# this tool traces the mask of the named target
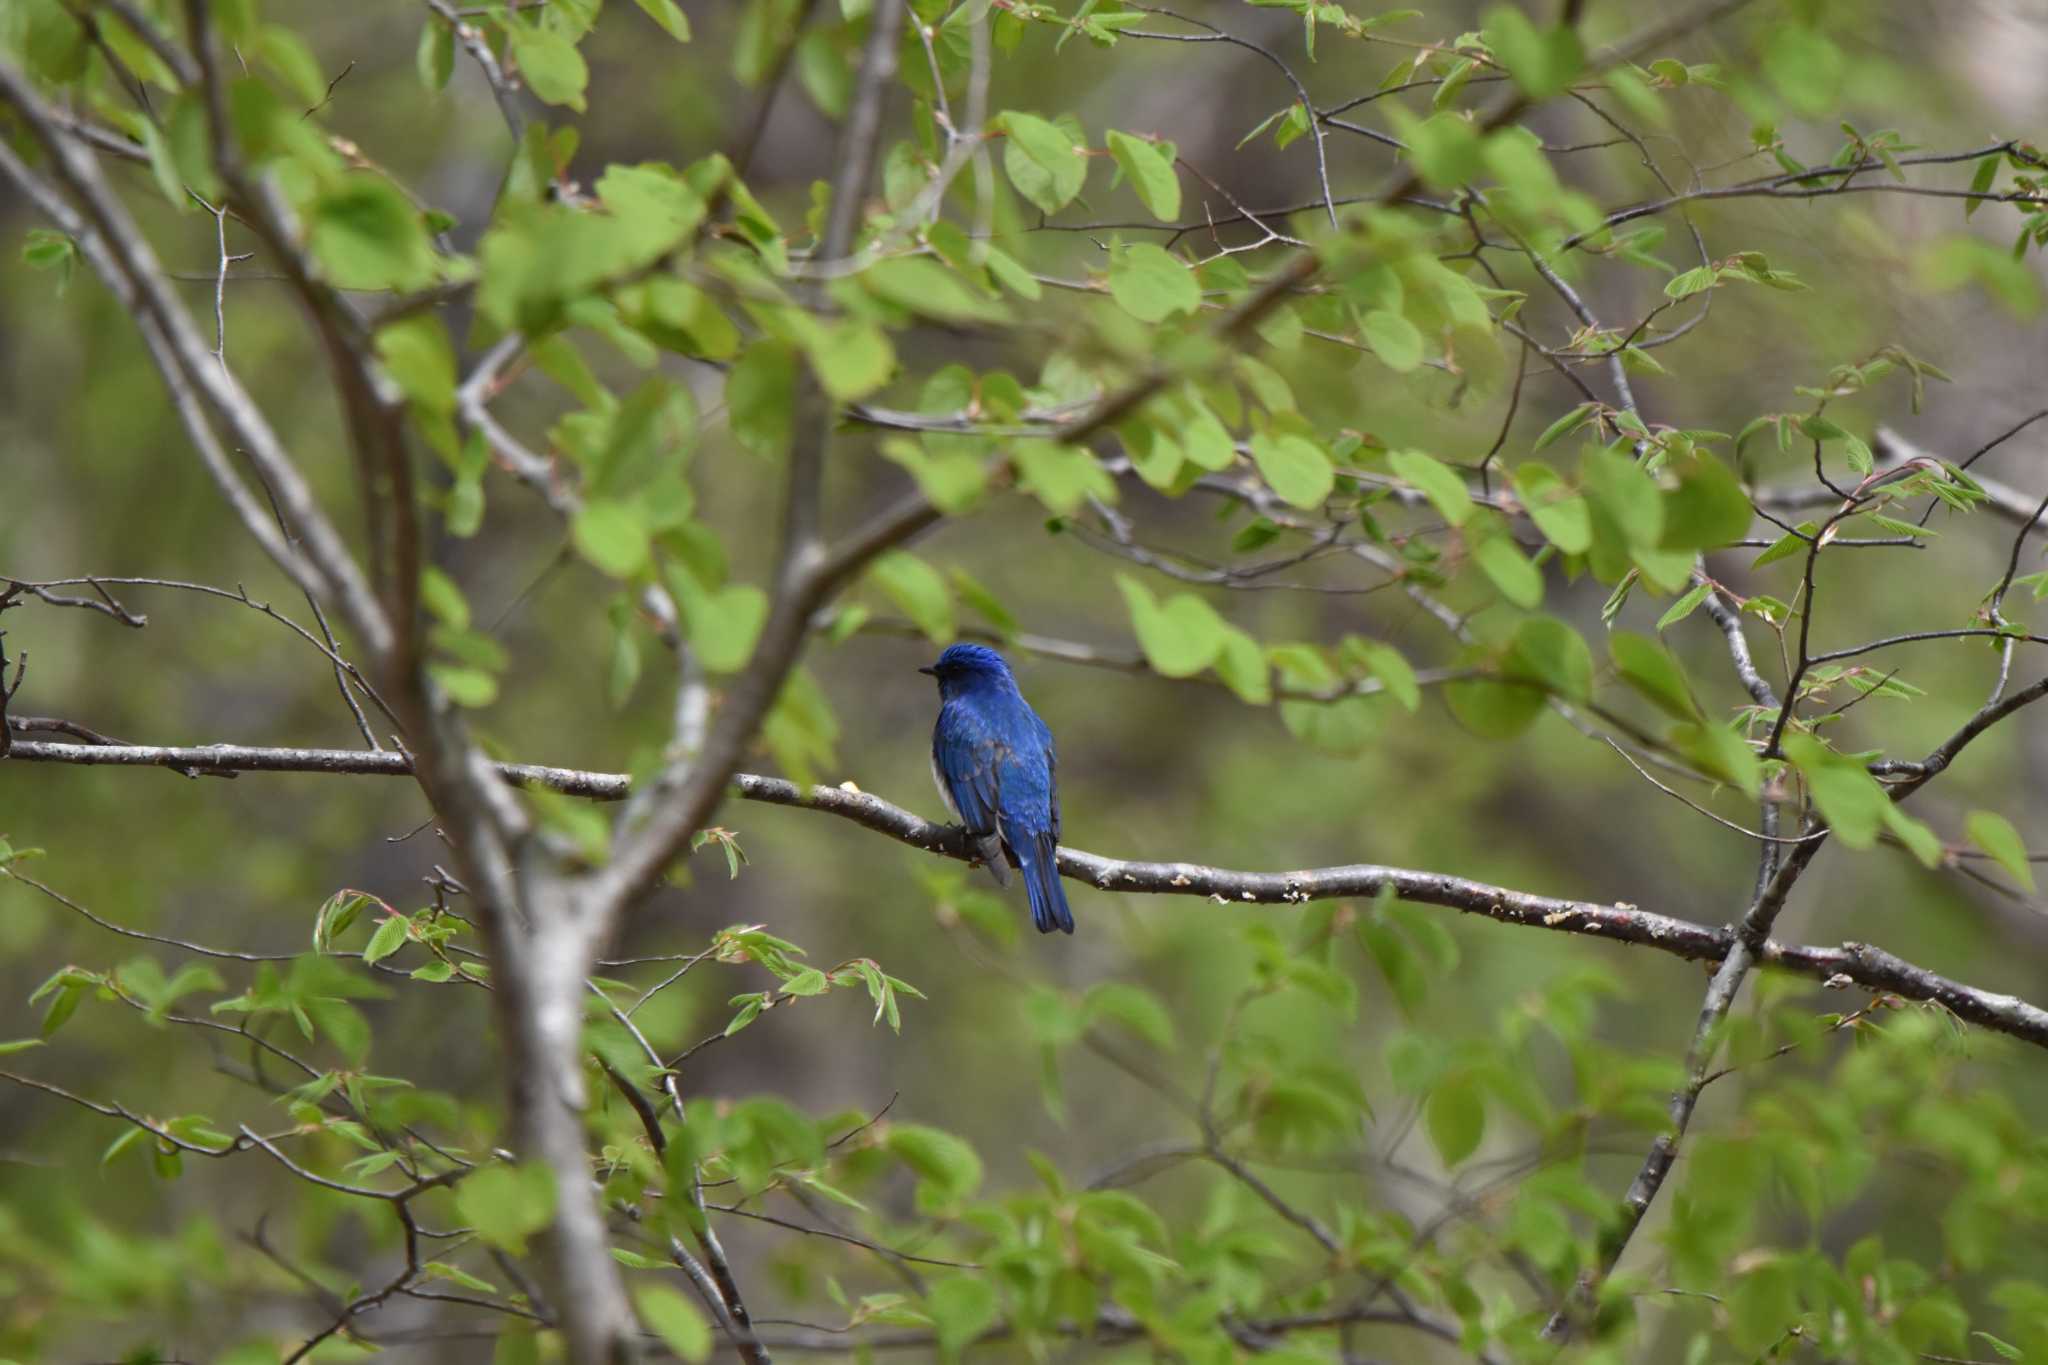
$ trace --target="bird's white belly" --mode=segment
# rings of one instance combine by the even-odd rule
[[[936,753],[931,756],[930,764],[933,781],[948,811],[956,822],[964,822],[939,765]]]

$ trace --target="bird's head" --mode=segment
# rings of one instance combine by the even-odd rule
[[[950,696],[982,686],[1014,687],[1014,681],[1006,662],[995,649],[980,644],[956,644],[947,648],[933,664],[919,670],[937,679],[942,696]]]

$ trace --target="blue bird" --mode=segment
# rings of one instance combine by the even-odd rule
[[[1047,726],[1023,698],[1004,659],[995,650],[977,644],[957,644],[947,648],[933,665],[919,670],[936,678],[942,703],[933,736],[932,771],[941,795],[1000,885],[1009,885],[1006,851],[1022,872],[1035,928],[1045,934],[1057,929],[1071,934],[1075,927],[1059,877],[1056,854],[1061,825],[1054,740]]]

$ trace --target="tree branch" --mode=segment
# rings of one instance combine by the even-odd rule
[[[1737,930],[1708,926],[1630,906],[1543,896],[1445,874],[1368,863],[1283,871],[1241,871],[1193,863],[1123,860],[1063,846],[1058,855],[1062,875],[1112,893],[1207,897],[1222,906],[1293,904],[1336,898],[1371,899],[1387,889],[1405,901],[1453,909],[1510,924],[1584,935],[1660,951],[1687,960],[1721,962],[1738,939]],[[2048,1010],[2012,996],[1961,984],[1868,945],[1809,946],[1762,939],[1754,951],[1754,960],[1835,985],[1853,984],[1941,1005],[1967,1021],[2048,1048]],[[24,762],[191,768],[198,771],[295,772],[403,777],[410,774],[407,756],[395,751],[277,749],[230,746],[169,747],[74,745],[16,740],[12,759]],[[830,814],[929,853],[971,863],[976,855],[955,826],[932,822],[886,800],[848,786],[803,788],[778,778],[743,773],[735,775],[730,790],[744,800]],[[621,801],[631,793],[628,775],[508,762],[494,766],[506,781],[596,800]],[[2009,708],[2048,692],[2046,681],[2009,699]],[[1782,902],[1783,890],[1766,889],[1774,907]],[[1797,846],[1802,852],[1819,848],[1818,840]]]

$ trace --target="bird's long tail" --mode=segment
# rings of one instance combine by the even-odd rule
[[[1042,933],[1050,933],[1056,929],[1072,935],[1074,923],[1066,898],[1057,866],[1057,842],[1050,833],[1040,833],[1025,839],[1022,846],[1014,848],[1021,869],[1035,928]]]

